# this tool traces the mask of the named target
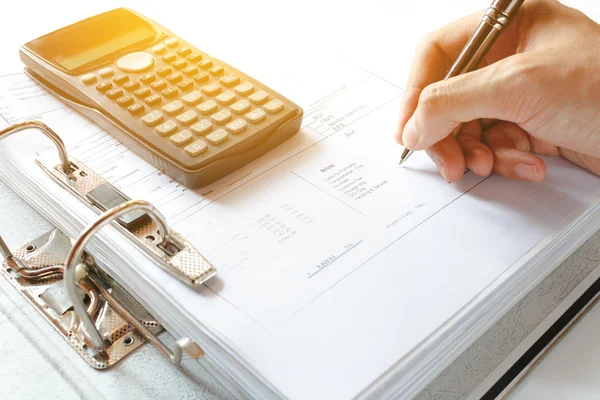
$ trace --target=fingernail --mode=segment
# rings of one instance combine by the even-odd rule
[[[539,182],[542,180],[542,176],[534,165],[520,163],[515,166],[514,171],[517,176],[522,179],[527,181],[534,182]]]
[[[408,121],[404,129],[402,137],[403,142],[405,147],[411,148],[418,144],[420,138],[419,134],[416,130],[414,122],[414,117],[411,117]]]
[[[448,180],[446,176],[446,169],[444,164],[441,160],[436,157],[434,157],[432,158],[438,170],[444,179],[448,182]]]

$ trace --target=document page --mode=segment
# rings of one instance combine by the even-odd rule
[[[170,299],[194,319],[211,328],[238,350],[241,356],[283,393],[293,398],[347,398],[357,393],[405,355],[577,209],[592,204],[600,179],[560,159],[548,159],[548,180],[538,185],[509,181],[493,175],[483,178],[468,172],[459,183],[446,183],[424,153],[415,154],[403,168],[397,165],[402,148],[393,141],[402,89],[358,65],[336,56],[318,63],[290,65],[285,68],[288,75],[267,74],[256,77],[301,105],[306,115],[300,132],[275,150],[212,185],[191,191],[157,170],[87,119],[47,93],[23,74],[0,76],[0,127],[28,119],[40,119],[57,131],[68,146],[70,156],[87,164],[130,197],[148,200],[160,209],[174,229],[191,241],[217,269],[217,277],[195,291],[157,269],[148,271],[148,277],[169,294]],[[23,159],[47,151],[49,142],[40,136],[33,140],[16,136],[6,141],[6,147]]]

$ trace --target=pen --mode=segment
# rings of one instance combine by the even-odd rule
[[[524,0],[494,0],[491,5],[486,11],[478,27],[465,46],[454,63],[449,70],[444,78],[444,80],[469,72],[477,68],[480,63],[485,57],[492,46],[500,34],[516,14]],[[405,148],[398,165],[402,165],[411,155],[415,151]],[[460,129],[460,125],[453,131],[456,132]]]

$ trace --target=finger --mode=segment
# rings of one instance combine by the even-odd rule
[[[540,182],[545,178],[546,172],[546,167],[544,162],[537,156],[527,151],[519,150],[508,132],[512,129],[507,123],[502,123],[492,128],[484,134],[484,141],[492,151],[494,156],[494,162],[493,171],[500,175],[512,179],[533,182]]]
[[[531,91],[524,90],[529,79],[529,75],[523,76],[522,70],[526,62],[532,62],[532,56],[519,54],[491,65],[485,68],[430,85],[422,91],[417,108],[405,127],[402,140],[405,146],[414,150],[425,149],[447,136],[459,124],[476,119],[489,118],[507,121],[519,122],[534,112],[534,108],[540,105],[539,99],[531,99]]]
[[[454,182],[460,180],[464,173],[465,167],[465,159],[462,151],[455,138],[451,137],[448,137],[425,151],[434,162],[443,178],[448,182]]]
[[[492,135],[500,133],[504,135],[511,140],[515,148],[524,152],[531,152],[531,146],[528,133],[519,126],[519,125],[509,122],[502,121],[495,125],[493,130]]]
[[[561,155],[568,160],[577,165],[595,174],[600,175],[600,159],[585,154],[573,152],[573,151],[562,148],[559,149]]]
[[[417,107],[420,94],[426,86],[443,78],[480,22],[482,13],[480,11],[464,17],[432,33],[424,38],[417,47],[403,97],[396,136],[397,141],[402,145],[402,133],[407,122]],[[486,58],[482,63],[482,67],[490,63],[508,56],[514,53],[516,45],[516,32],[507,31],[503,34],[495,44]]]
[[[465,165],[470,171],[480,176],[486,176],[491,173],[493,165],[493,154],[487,146],[481,142],[481,123],[477,119],[464,124],[462,127],[460,132],[456,139],[459,146],[460,146],[465,157]]]
[[[531,151],[537,154],[543,155],[554,156],[560,156],[560,152],[558,146],[552,144],[546,141],[537,138],[530,135],[529,139],[531,144]]]

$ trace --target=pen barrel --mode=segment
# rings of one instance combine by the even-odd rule
[[[524,0],[495,0],[492,4],[485,12],[480,24],[448,72],[444,79],[448,79],[475,70],[487,54],[500,34],[508,25],[517,12]]]
[[[496,29],[493,25],[483,20],[478,27],[474,35],[471,37],[459,56],[448,72],[444,79],[449,79],[456,76],[467,73],[476,69],[487,54],[499,35],[501,30]]]

